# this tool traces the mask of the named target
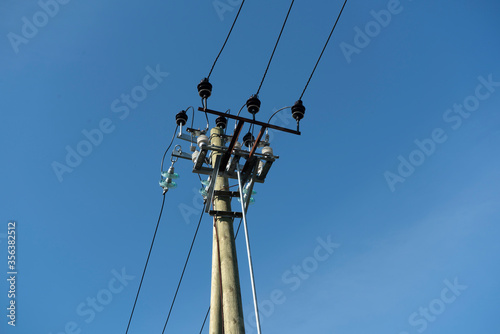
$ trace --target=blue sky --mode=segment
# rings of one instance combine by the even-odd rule
[[[256,204],[250,208],[248,218],[258,296],[261,303],[263,332],[356,334],[366,332],[395,334],[492,332],[497,329],[499,261],[500,137],[500,73],[498,37],[500,4],[493,0],[471,1],[349,1],[303,101],[307,109],[299,136],[273,132],[271,146],[279,157],[264,184],[257,184]],[[4,263],[2,277],[6,278],[7,221],[17,220],[17,328],[7,325],[7,280],[0,280],[1,333],[124,333],[161,205],[161,189],[158,185],[161,157],[173,133],[175,113],[189,106],[200,107],[196,84],[206,76],[237,12],[239,1],[81,1],[19,1],[5,0],[0,3],[0,41],[1,143],[0,246]],[[199,182],[189,161],[177,162],[178,188],[167,193],[164,213],[129,333],[161,333],[200,211]],[[227,46],[211,76],[214,91],[208,102],[211,109],[236,112],[258,86],[290,2],[247,1]],[[343,2],[339,1],[296,1],[260,94],[262,106],[257,118],[265,122],[273,111],[297,101]],[[199,332],[210,297],[211,217],[205,217],[166,332]],[[253,312],[244,241],[240,236],[237,243],[247,333],[256,333],[251,316]],[[287,111],[277,116],[275,124],[292,128],[295,122]],[[79,148],[88,155],[67,164],[66,153]],[[127,94],[141,97],[136,104],[120,100]],[[205,127],[204,115],[196,114],[195,127]],[[58,163],[69,168],[58,177],[53,166]],[[95,144],[85,147],[86,133],[94,134]],[[187,217],[180,211],[188,209],[194,214]]]

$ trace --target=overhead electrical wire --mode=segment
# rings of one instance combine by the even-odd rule
[[[177,130],[179,126],[177,125],[174,131],[174,133],[169,145],[168,146],[164,153],[163,158],[162,156],[161,167],[161,171],[159,172],[163,172],[163,166],[165,157],[170,148],[173,143],[174,140],[176,136]]]
[[[287,106],[282,108],[281,108],[274,112],[270,118],[269,117],[268,123],[270,123],[273,117],[279,112],[286,109],[291,108],[293,107],[291,106]]]
[[[244,105],[243,103],[243,105],[239,110],[237,114],[237,116],[239,116],[241,112],[246,105],[246,101]],[[236,128],[236,123],[235,126]]]
[[[245,2],[245,0],[243,0],[240,6],[236,16],[231,27],[229,32],[218,55],[217,56],[211,68],[208,77],[207,75],[207,79],[209,79],[216,64],[228,40],[240,14],[242,8]]]
[[[240,220],[237,230],[235,234],[235,235],[234,239],[235,237],[235,241],[237,237],[243,220],[243,218],[240,218]]]
[[[167,325],[182,281],[201,222],[204,211],[203,209],[198,224],[181,274],[169,311],[162,333],[164,333]],[[307,88],[324,53],[347,2],[347,0],[345,0],[336,20],[332,28],[325,44],[300,96],[299,100],[301,100]],[[271,63],[280,40],[288,19],[289,15],[294,4],[294,0],[292,0],[279,34],[257,91],[256,95],[258,95],[268,72]],[[213,64],[207,77],[209,79],[217,62],[225,47],[236,23],[238,19],[245,1],[243,0],[241,4],[227,36]],[[127,328],[127,334],[140,290],[151,252],[154,242],[164,204],[165,194],[164,195],[160,214],[153,239],[148,256],[139,287],[131,314]],[[163,164],[165,156],[172,144],[176,134],[178,125],[174,131],[174,135],[168,147],[163,156],[161,168],[163,172]],[[200,332],[201,334],[203,330],[211,308],[209,307],[205,316]],[[236,239],[243,219],[241,219],[234,237]],[[289,108],[288,106],[277,111],[270,117],[269,121],[280,111]],[[239,110],[238,115],[240,113],[244,106]]]
[[[201,329],[199,333],[200,334],[202,334],[202,332],[204,328],[206,321],[210,312],[210,305],[206,313]]]
[[[259,93],[266,76],[272,60],[275,52],[280,40],[283,31],[287,22],[290,13],[294,3],[294,0],[292,0],[288,11],[284,21],[280,32],[275,45],[268,63],[262,79],[256,94],[257,96]]]
[[[206,99],[202,98],[201,100],[203,108],[206,109],[207,107],[206,103]],[[206,119],[207,123],[207,130],[209,127],[209,121],[207,112],[205,112]],[[193,112],[194,114],[194,110],[193,108]],[[194,117],[193,115],[193,119],[194,121]]]
[[[165,324],[163,329],[162,334],[164,333],[170,317],[180,286],[182,282],[185,271],[195,242],[201,222],[205,211],[205,208],[206,204],[205,204],[202,210],[196,230],[192,240],[190,248],[183,268],[177,287],[170,307]]]
[[[153,237],[148,254],[144,268],[140,282],[138,289],[133,306],[130,316],[125,334],[127,334],[130,326],[133,315],[136,305],[141,288],[150,257],[159,225],[161,218],[165,202],[165,194],[164,192],[163,196],[161,208],[158,219]]]
[[[304,88],[300,96],[299,100],[301,100],[304,94],[307,89],[310,82],[329,42],[344,9],[347,2],[347,0],[345,0],[342,7],[332,28],[325,44],[312,71]],[[269,61],[258,89],[256,95],[258,95],[266,76],[275,52],[285,26],[294,3],[294,0],[292,0],[288,11],[283,24],[272,53]],[[210,306],[209,306],[204,318],[201,328],[199,333],[202,334],[207,319],[210,312]],[[280,111],[291,107],[285,107],[276,111],[270,118],[268,124],[274,116]],[[234,237],[236,239],[243,219],[241,219]],[[245,105],[239,110],[238,115],[239,115],[241,111]]]
[[[302,98],[313,76],[318,65],[327,46],[334,31],[342,13],[347,2],[347,0],[345,0],[343,5],[333,26],[326,42],[315,65],[311,74],[300,96],[299,100],[302,100]]]

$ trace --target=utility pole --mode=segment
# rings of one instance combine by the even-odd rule
[[[227,216],[214,216],[213,247],[212,261],[211,304],[211,308],[209,334],[223,334],[223,328],[225,333],[238,334],[245,334],[239,276],[235,244],[233,224],[234,218]],[[221,212],[231,212],[231,196],[225,195],[221,195],[221,192],[227,191],[229,186],[228,178],[224,176],[220,176],[215,179],[214,196],[214,210]],[[210,131],[211,145],[219,147],[224,146],[224,141],[222,137],[223,129],[219,127],[215,127]],[[212,167],[216,169],[216,165],[217,156],[222,154],[220,152],[212,151]]]
[[[269,170],[278,157],[273,154],[266,131],[270,129],[300,135],[299,122],[304,116],[305,108],[299,99],[291,108],[292,116],[297,122],[297,130],[289,129],[255,120],[255,114],[259,111],[260,102],[256,96],[252,96],[246,103],[248,111],[253,115],[252,119],[206,108],[206,99],[211,95],[211,86],[206,78],[198,87],[199,93],[203,100],[204,108],[197,108],[207,116],[207,130],[189,128],[185,129],[189,134],[182,133],[182,128],[187,122],[188,117],[185,109],[176,115],[176,123],[181,128],[177,138],[190,142],[190,154],[178,145],[172,151],[172,165],[167,172],[163,172],[160,184],[165,191],[176,186],[172,179],[179,177],[174,171],[174,163],[180,158],[193,161],[193,173],[207,175],[209,179],[200,181],[203,186],[200,190],[205,200],[204,210],[213,217],[213,238],[209,334],[244,334],[245,330],[233,223],[235,218],[242,218],[245,232],[256,320],[258,333],[260,334],[260,325],[256,290],[254,280],[246,219],[247,206],[253,201],[252,195],[254,183],[264,183]],[[251,131],[243,136],[243,145],[249,149],[244,149],[238,139],[245,123],[261,127],[256,139]],[[238,197],[241,203],[242,212],[233,212],[231,208],[232,197]],[[226,135],[224,130],[227,125],[227,118],[235,120],[235,128],[232,135]],[[208,114],[217,115],[216,127],[212,128],[208,138]],[[229,178],[238,181],[238,191],[229,191]],[[256,151],[261,148],[261,153]],[[197,144],[198,148],[192,145]]]

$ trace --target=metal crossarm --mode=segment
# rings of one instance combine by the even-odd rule
[[[214,195],[219,196],[239,197],[239,193],[235,191],[229,191],[219,190],[215,190],[214,193]]]
[[[238,218],[242,218],[242,213],[240,212],[221,211],[215,210],[210,210],[209,213],[212,216],[223,217]]]
[[[300,131],[285,128],[271,124],[266,123],[239,116],[213,110],[203,108],[199,107],[198,110],[204,112],[212,114],[229,118],[260,126],[264,126],[271,129],[275,129],[276,130],[294,134],[299,135],[301,134]]]

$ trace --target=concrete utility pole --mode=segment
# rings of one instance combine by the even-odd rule
[[[183,134],[182,129],[188,118],[184,110],[176,115],[177,125],[181,127],[181,131],[177,137],[188,142],[197,144],[199,149],[190,154],[177,145],[172,153],[172,164],[179,158],[192,161],[194,165],[192,171],[197,174],[208,175],[208,179],[201,182],[204,187],[200,191],[204,196],[206,203],[204,210],[214,217],[210,314],[209,334],[244,334],[245,330],[233,225],[234,218],[242,218],[244,223],[257,329],[260,334],[260,323],[246,220],[246,211],[250,202],[254,183],[264,183],[271,166],[279,157],[274,155],[267,136],[262,140],[267,129],[271,129],[299,135],[298,125],[304,114],[305,108],[299,99],[291,109],[293,118],[297,120],[297,130],[288,129],[255,120],[255,114],[259,111],[260,102],[256,96],[252,96],[246,103],[248,111],[253,115],[252,119],[206,108],[206,99],[210,96],[211,86],[207,81],[198,86],[199,94],[204,100],[204,107],[197,110],[205,113],[218,116],[215,127],[211,130],[209,139],[205,130],[186,129],[190,134]],[[173,164],[168,173],[162,173],[160,184],[165,191],[176,185],[171,179],[175,176]],[[256,139],[250,131],[242,137],[243,143],[249,150],[243,149],[238,140],[245,123],[261,127]],[[231,207],[232,197],[240,197],[242,212],[232,212]],[[236,122],[232,136],[226,136],[223,131],[226,127],[228,118]],[[239,185],[238,191],[229,191],[229,178],[237,180]],[[211,167],[205,166],[207,154],[211,155]],[[226,148],[225,141],[231,138]],[[262,148],[262,153],[257,152],[257,148]]]
[[[237,259],[234,236],[233,221],[234,217],[226,217],[214,216],[213,246],[212,263],[211,298],[210,324],[209,329],[209,334],[222,334],[224,328],[224,333],[231,334],[244,334],[245,332]],[[214,195],[214,211],[218,211],[231,212],[231,197],[219,195]],[[223,129],[219,127],[214,127],[210,133],[210,144],[214,146],[224,147],[224,141],[222,137]],[[214,189],[216,191],[228,191],[228,178],[224,176],[218,176],[216,180]],[[215,168],[216,157],[222,153],[212,150],[212,167]]]

